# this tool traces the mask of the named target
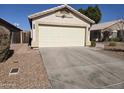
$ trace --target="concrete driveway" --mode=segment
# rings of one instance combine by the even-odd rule
[[[62,48],[40,48],[41,56],[42,54],[43,59],[48,75],[50,82],[51,82],[52,88],[93,88],[124,88],[124,61],[119,59],[114,58],[109,56],[107,56],[101,53],[96,52],[96,51],[89,48],[81,47],[64,47]]]

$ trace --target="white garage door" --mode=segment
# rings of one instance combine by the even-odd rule
[[[39,47],[57,47],[72,46],[84,46],[85,40],[85,28],[71,27],[65,27],[49,26],[39,26]]]

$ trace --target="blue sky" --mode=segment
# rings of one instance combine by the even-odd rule
[[[23,4],[25,5],[17,4],[13,5],[15,4],[8,5],[6,4],[4,5],[0,5],[0,17],[13,24],[19,24],[19,27],[24,30],[29,30],[30,28],[30,27],[27,16],[37,12],[45,10],[59,5],[60,4],[56,5],[58,4],[32,4],[34,5],[30,4]],[[114,20],[121,18],[123,18],[124,16],[124,6],[123,4],[119,5],[106,4],[103,4],[99,5],[99,6],[102,12],[102,18],[101,22],[104,22]],[[85,9],[86,8],[90,5],[88,4],[70,4],[70,6],[76,9],[83,8]],[[92,6],[94,6],[93,4]]]

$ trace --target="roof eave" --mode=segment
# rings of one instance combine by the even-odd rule
[[[1,18],[0,17],[0,21],[7,24],[11,27],[19,31],[21,31],[23,30],[19,28],[10,23],[5,20]]]
[[[39,16],[41,16],[50,12],[55,11],[62,8],[67,8],[77,14],[81,17],[93,24],[96,22],[92,20],[86,16],[82,14],[70,6],[66,4],[64,5],[58,6],[45,11],[39,12],[28,16],[29,19],[33,19]]]
[[[66,5],[67,7],[68,8],[79,15],[83,18],[92,23],[93,24],[96,22],[92,20],[86,16],[82,14],[78,11],[68,5]]]
[[[29,19],[32,19],[36,17],[41,16],[48,13],[49,12],[55,11],[62,8],[66,7],[66,5],[60,5],[62,6],[58,6],[47,10],[36,13],[33,14],[28,16]]]

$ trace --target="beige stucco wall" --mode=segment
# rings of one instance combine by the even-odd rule
[[[40,21],[41,23],[44,22],[50,23],[53,22],[51,23],[65,24],[76,24],[84,26],[88,26],[90,25],[86,22],[84,21],[86,20],[81,19],[76,15],[70,12],[70,16],[72,17],[68,18],[70,17],[66,18],[56,17],[57,12],[54,12],[54,13],[47,15],[44,17],[33,20],[36,21]]]
[[[40,18],[33,19],[32,24],[32,28],[34,23],[35,25],[35,29],[31,29],[33,30],[30,32],[34,33],[32,35],[32,47],[38,47],[39,43],[38,44],[39,40],[39,24],[45,24],[49,25],[47,24],[62,25],[70,26],[74,27],[72,26],[86,27],[86,38],[85,36],[86,40],[86,45],[89,45],[90,43],[90,31],[88,31],[89,26],[90,28],[90,23],[86,22],[85,20],[80,18],[76,15],[72,13],[70,13],[71,17],[72,18],[68,18],[56,17],[56,13],[58,12],[54,12],[54,13],[47,15],[43,17],[38,17]],[[42,32],[42,29],[41,30]]]

